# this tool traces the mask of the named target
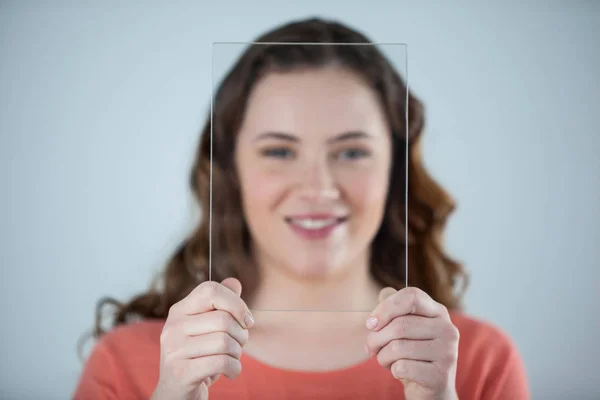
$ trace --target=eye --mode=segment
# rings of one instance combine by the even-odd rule
[[[354,149],[349,149],[342,151],[338,153],[338,158],[342,159],[343,160],[356,160],[370,156],[368,152],[364,150],[356,148],[352,148]]]
[[[263,150],[261,153],[263,156],[273,158],[277,158],[284,159],[293,157],[293,152],[289,149],[282,147],[278,148],[271,148]]]

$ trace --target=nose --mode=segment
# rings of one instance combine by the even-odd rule
[[[340,197],[340,191],[337,186],[334,176],[329,166],[326,161],[316,161],[316,160],[308,165],[301,177],[300,194],[301,198],[307,201],[314,202],[325,200],[338,200]]]

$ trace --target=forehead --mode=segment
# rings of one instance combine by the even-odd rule
[[[251,94],[247,107],[241,134],[245,135],[260,134],[266,130],[288,132],[300,135],[306,135],[311,133],[330,134],[354,130],[368,130],[372,135],[385,129],[385,119],[376,94],[356,73],[337,67],[329,67],[321,69],[308,69],[282,73],[269,73],[258,82]]]

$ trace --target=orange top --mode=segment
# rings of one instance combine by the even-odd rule
[[[341,370],[329,372],[304,372],[276,369],[243,354],[241,359],[242,373],[234,381],[222,376],[209,388],[210,400],[235,399],[285,400],[306,399],[357,399],[400,400],[404,399],[402,384],[392,376],[390,371],[380,366],[374,357],[360,364]],[[118,327],[101,338],[95,346],[84,368],[74,395],[74,400],[120,400],[149,399],[159,379],[160,337],[164,321],[147,321]],[[521,400],[530,399],[524,368],[519,354],[509,338],[496,327],[455,312],[451,317],[460,334],[456,388],[460,400]]]

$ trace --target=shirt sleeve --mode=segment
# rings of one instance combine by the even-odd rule
[[[73,395],[73,400],[116,400],[124,398],[119,389],[119,376],[120,376],[115,358],[106,344],[102,340],[96,344],[84,366]]]

